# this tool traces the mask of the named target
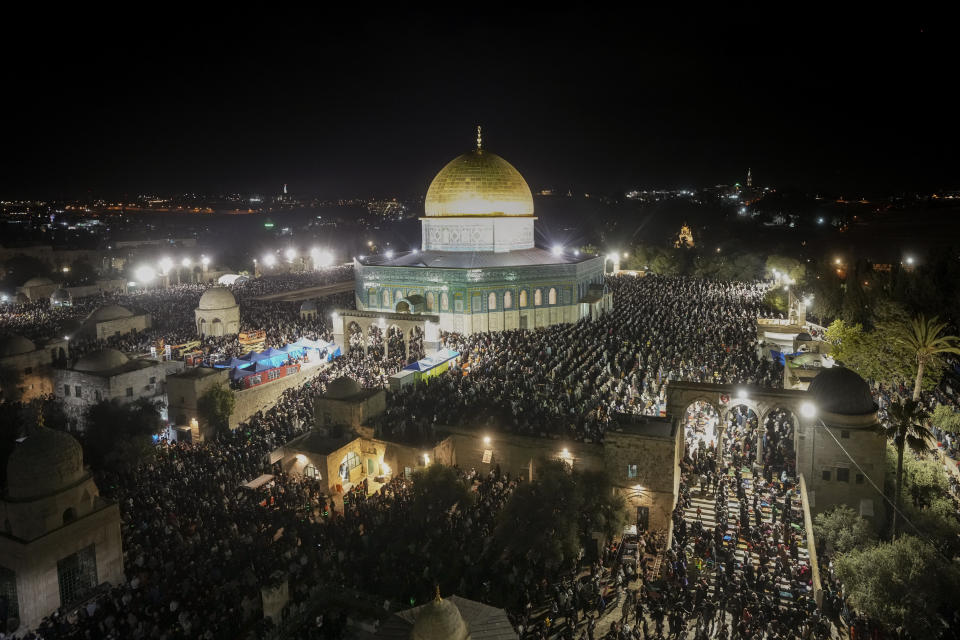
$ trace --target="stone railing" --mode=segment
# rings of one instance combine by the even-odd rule
[[[812,575],[814,599],[818,607],[822,607],[823,594],[813,530],[813,525],[810,510],[808,497],[804,475],[801,473],[799,476],[799,484],[802,503],[805,532]]]

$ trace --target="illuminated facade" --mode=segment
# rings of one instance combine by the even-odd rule
[[[440,316],[440,330],[469,334],[476,332],[537,328],[596,316],[610,309],[613,303],[603,284],[603,260],[597,257],[580,258],[561,251],[553,252],[536,248],[532,193],[521,175],[509,162],[483,149],[479,129],[476,149],[452,160],[435,177],[426,193],[420,250],[389,258],[377,256],[355,260],[355,287],[357,309],[393,313],[424,313]]]

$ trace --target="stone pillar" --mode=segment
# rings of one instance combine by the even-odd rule
[[[760,423],[758,418],[758,433],[756,445],[757,452],[756,455],[756,462],[762,466],[763,460],[763,441],[765,430],[764,425]]]

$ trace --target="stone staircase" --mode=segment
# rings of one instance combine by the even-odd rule
[[[684,510],[684,518],[689,526],[698,521],[696,510],[700,508],[700,523],[706,529],[713,530],[717,526],[716,497],[714,491],[708,490],[704,496],[697,491],[691,491],[690,505]],[[733,541],[734,528],[739,521],[740,513],[740,505],[735,490],[731,487],[727,487],[727,528],[724,545],[736,544],[735,556],[737,564],[736,572],[741,576],[747,560],[748,550],[744,540]],[[809,566],[809,555],[806,545],[806,537],[802,525],[803,521],[799,496],[793,496],[791,500],[794,511],[793,523],[800,527],[791,526],[797,539],[798,535],[798,559],[793,565],[794,570],[802,564]],[[776,584],[777,594],[781,607],[790,608],[795,606],[788,579],[781,578]],[[712,595],[716,588],[716,573],[712,564],[704,561],[702,574],[707,580]],[[773,512],[772,506],[760,502],[761,521],[768,524],[772,522]],[[753,488],[751,483],[746,493],[748,510],[751,523],[756,523],[752,507]],[[750,551],[750,560],[755,569],[759,566],[759,555],[754,551]],[[776,563],[776,557],[768,557],[767,564],[771,574]],[[783,509],[783,497],[777,500],[777,509]],[[688,556],[688,565],[693,565],[696,558]]]

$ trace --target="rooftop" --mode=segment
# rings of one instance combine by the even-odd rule
[[[608,429],[607,433],[621,433],[637,436],[672,440],[676,434],[674,421],[670,417],[648,416],[633,414],[615,414],[615,427]]]
[[[449,268],[481,268],[570,264],[580,263],[596,258],[596,256],[586,255],[575,256],[571,253],[555,254],[549,251],[537,248],[504,252],[442,252],[438,251],[408,252],[389,259],[383,256],[369,256],[357,261],[362,265],[373,266]]]

